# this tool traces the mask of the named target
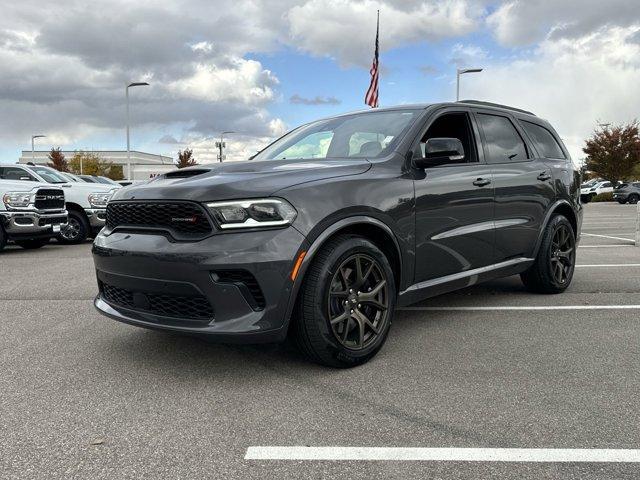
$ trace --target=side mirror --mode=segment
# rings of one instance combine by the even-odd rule
[[[414,167],[422,169],[440,165],[459,162],[465,158],[464,148],[460,140],[456,138],[429,138],[425,145],[425,154],[423,158],[420,151],[413,159],[413,163]]]

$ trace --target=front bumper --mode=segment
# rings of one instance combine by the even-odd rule
[[[67,211],[65,210],[45,213],[36,211],[6,211],[0,212],[0,219],[6,233],[12,238],[30,238],[52,236],[56,235],[59,231],[67,222]]]
[[[100,228],[104,227],[106,220],[106,208],[92,208],[88,209],[85,209],[85,212],[89,221],[90,226],[93,228]]]
[[[100,292],[93,303],[100,312],[116,320],[146,328],[170,330],[207,336],[216,340],[228,342],[257,343],[283,340],[288,326],[287,315],[293,283],[290,276],[298,252],[307,248],[303,235],[290,226],[285,229],[218,234],[197,242],[175,242],[161,235],[118,232],[98,235],[94,242],[93,253]],[[210,306],[210,312],[198,310],[205,302]]]

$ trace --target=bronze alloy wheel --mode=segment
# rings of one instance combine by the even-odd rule
[[[389,299],[387,281],[383,268],[370,256],[361,253],[352,255],[344,260],[333,276],[328,293],[328,311],[331,328],[337,340],[345,347],[352,350],[361,350],[371,345],[385,329],[389,316]]]
[[[575,261],[575,244],[574,239],[567,225],[561,224],[554,233],[551,246],[551,254],[550,258],[551,268],[551,272],[556,282],[560,285],[565,284],[570,278]]]

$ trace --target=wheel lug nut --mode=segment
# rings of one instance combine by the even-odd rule
[[[361,308],[361,304],[358,304],[358,308]]]
[[[354,310],[350,310],[350,313],[354,313]]]

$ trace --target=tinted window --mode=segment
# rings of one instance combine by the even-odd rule
[[[609,182],[606,182],[601,185],[601,188],[609,188],[613,185]]]
[[[550,131],[543,127],[533,123],[525,121],[522,121],[522,126],[535,144],[536,148],[542,157],[552,159],[564,159],[566,158],[559,144]]]
[[[461,162],[466,163],[477,162],[475,141],[467,113],[448,113],[437,118],[430,126],[421,140],[420,145],[422,155],[425,156],[425,144],[428,139],[433,138],[455,138],[461,141],[464,151],[464,158]]]
[[[638,182],[631,184],[634,186],[632,187],[640,188],[640,183],[636,183]]]
[[[523,161],[527,159],[527,153],[525,145],[522,139],[512,123],[507,117],[485,114],[478,114],[478,121],[483,131],[486,143],[487,153],[489,163],[503,163]]]

